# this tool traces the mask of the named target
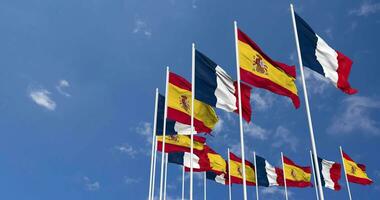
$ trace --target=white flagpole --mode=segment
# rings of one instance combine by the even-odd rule
[[[285,168],[283,154],[281,151],[281,156],[283,168],[283,176],[284,182],[285,194],[286,200],[288,200],[287,186],[286,181],[286,177]]]
[[[256,154],[254,150],[254,164],[255,174],[256,190],[256,200],[259,200],[259,190],[258,192],[259,188],[257,173],[257,169],[256,165],[257,167],[256,158]]]
[[[228,147],[228,180],[229,196],[229,200],[232,200],[232,196],[231,185],[231,181],[230,166],[230,150]]]
[[[304,75],[302,59],[299,42],[296,24],[295,18],[294,9],[292,4],[290,4],[292,19],[295,38],[300,69],[303,88],[304,93],[305,103],[308,121],[309,128],[312,147],[313,157],[315,163],[318,163],[317,155],[317,151],[315,141],[312,122],[310,110],[309,105],[307,90]],[[320,197],[321,200],[324,200],[324,196],[321,182],[321,178],[319,170],[316,171],[316,172]]]
[[[204,172],[204,200],[207,200],[207,186],[206,185],[207,181],[206,178],[207,180],[206,173],[207,172]]]
[[[318,192],[317,183],[315,172],[315,170],[319,170],[319,165],[317,169],[315,168],[313,160],[312,152],[310,149],[310,157],[312,166],[313,174],[314,184],[317,200],[319,200],[319,196]]]
[[[185,186],[185,167],[183,164],[182,169],[182,200],[184,200],[184,195],[185,189],[184,184]]]
[[[155,145],[154,149],[155,147],[154,155],[153,170],[152,184],[152,188],[151,199],[152,200],[154,199],[155,191],[155,182],[156,170],[157,150],[157,138],[155,135],[154,140]]]
[[[239,111],[239,117],[240,135],[241,149],[242,163],[243,169],[242,167],[243,175],[243,194],[244,200],[247,200],[247,195],[246,176],[246,172],[245,157],[244,138],[243,128],[242,113],[242,105],[241,94],[240,75],[239,53],[238,42],[238,36],[237,23],[238,22],[234,21],[235,42],[236,59],[237,79],[238,91]]]
[[[155,160],[154,162],[155,144],[156,126],[158,101],[158,88],[156,88],[155,99],[154,119],[153,125],[152,140],[151,160],[150,172],[149,189],[149,195],[148,199],[152,200],[152,191],[154,186],[153,179],[154,174],[153,173],[153,167]]]
[[[164,200],[166,200],[167,194],[166,196],[167,182],[167,176],[168,160],[168,153],[165,153],[165,171],[164,186]]]
[[[347,176],[346,169],[344,163],[343,151],[341,146],[339,147],[340,149],[340,151],[342,162],[343,167],[346,181],[347,188],[349,196],[349,199],[352,200],[352,198],[349,184]]]
[[[191,153],[190,158],[191,156],[190,163],[190,200],[193,200],[193,158],[193,150],[194,132],[194,106],[195,88],[195,45],[196,44],[192,43],[192,84],[192,89],[191,108]]]
[[[169,67],[167,67],[166,72],[166,80],[165,99],[165,104],[164,113],[163,132],[162,143],[161,162],[161,168],[160,187],[160,191],[159,200],[163,200],[163,196],[164,172],[164,167],[165,159],[164,161],[165,149],[166,130],[167,107],[168,95],[169,69]]]

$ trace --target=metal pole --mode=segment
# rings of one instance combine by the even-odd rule
[[[259,190],[258,192],[259,188],[257,173],[257,169],[256,165],[257,167],[256,158],[256,154],[254,150],[254,163],[255,175],[256,189],[256,199],[259,200]]]
[[[298,58],[300,67],[301,77],[304,94],[306,110],[310,134],[311,141],[313,154],[313,158],[315,163],[318,163],[317,155],[317,151],[315,141],[311,116],[309,105],[307,90],[304,75],[302,59],[299,42],[295,18],[294,9],[292,4],[290,4],[294,32],[296,43]],[[321,200],[324,200],[324,196],[321,182],[321,178],[319,170],[317,170],[316,173],[317,174],[318,186]]]
[[[240,132],[241,152],[242,158],[242,162],[243,168],[242,166],[243,176],[243,194],[244,200],[247,200],[247,195],[246,176],[246,172],[245,157],[244,138],[243,128],[242,109],[241,91],[240,80],[240,70],[239,57],[238,38],[237,22],[235,20],[234,22],[235,42],[236,59],[237,79],[238,91],[239,111],[239,120]]]
[[[339,147],[340,149],[340,151],[342,162],[343,167],[346,181],[347,188],[349,196],[349,200],[352,200],[352,198],[349,184],[347,176],[346,169],[344,163],[343,151],[341,146]]]
[[[206,175],[207,177],[206,172],[204,172],[204,200],[207,200],[207,185],[206,187],[207,180],[205,179],[207,179]]]
[[[154,198],[155,190],[155,184],[156,168],[157,152],[157,138],[155,135],[154,139],[155,147],[154,155],[153,170],[152,185],[152,189],[151,200],[155,199]]]
[[[164,161],[165,149],[166,130],[167,106],[168,96],[168,94],[169,71],[169,67],[167,67],[166,72],[166,80],[165,99],[165,104],[164,113],[163,132],[162,144],[161,161],[161,168],[160,187],[160,191],[159,200],[163,200],[163,191],[164,171],[164,167],[165,159]]]
[[[152,137],[151,162],[150,171],[149,188],[149,195],[148,199],[152,200],[152,190],[154,186],[153,182],[152,182],[154,174],[153,173],[153,167],[155,148],[155,144],[156,126],[157,115],[158,99],[158,88],[156,88],[155,95],[155,100],[154,117],[153,128]]]
[[[165,153],[165,172],[164,187],[164,200],[166,200],[167,194],[166,196],[167,182],[167,178],[168,162],[168,153]]]
[[[192,45],[192,86],[191,84],[192,88],[191,107],[191,153],[190,158],[191,156],[190,163],[190,200],[193,200],[193,159],[194,148],[193,150],[194,132],[194,109],[195,87],[195,45],[193,42]]]
[[[229,200],[232,200],[232,196],[231,185],[231,181],[230,166],[230,150],[228,147],[228,180],[229,196]]]
[[[184,200],[185,186],[184,187],[185,183],[185,167],[183,164],[182,169],[182,200]]]
[[[317,200],[319,200],[319,196],[318,191],[317,182],[315,172],[315,170],[319,170],[319,165],[317,169],[315,168],[312,154],[312,152],[310,149],[310,157],[312,166],[313,174],[314,184]]]
[[[286,181],[285,165],[284,162],[283,153],[281,151],[281,156],[283,168],[283,176],[284,182],[285,194],[286,200],[288,200],[287,186]]]

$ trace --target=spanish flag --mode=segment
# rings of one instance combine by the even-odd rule
[[[284,168],[282,172],[283,173],[285,173],[285,175],[287,187],[307,187],[311,186],[311,181],[310,183],[311,177],[311,170],[310,166],[306,167],[302,167],[296,164],[291,160],[283,155],[284,163]],[[282,185],[284,184],[279,184]]]
[[[373,183],[373,182],[368,176],[366,173],[366,166],[362,164],[359,164],[352,160],[347,154],[342,151],[343,155],[343,162],[344,166],[347,176],[348,181],[354,183],[365,185],[368,185]]]
[[[191,140],[190,136],[186,135],[172,135],[168,136],[165,136],[165,151],[166,153],[177,152],[190,152],[191,144]],[[203,137],[198,136],[194,136],[194,143],[193,145],[194,151],[203,151],[205,146],[205,141],[207,140]],[[157,138],[157,149],[158,151],[162,151],[162,144],[163,136],[156,136]]]
[[[207,145],[204,145],[204,147],[202,151],[201,152],[198,150],[193,150],[198,154],[205,154],[208,162],[209,164],[207,171],[212,171],[218,174],[225,173],[227,173],[227,163],[225,159],[219,154],[217,153],[211,148]],[[200,170],[194,169],[194,171],[199,172],[203,171],[205,170]],[[189,169],[186,169],[186,171],[189,171]]]
[[[191,124],[191,107],[192,109],[191,101],[192,95],[191,88],[191,84],[185,79],[174,73],[169,73],[168,98],[168,104],[167,117],[172,120],[177,121],[184,124]],[[210,106],[198,100],[194,100],[194,126],[196,132],[203,132],[210,133],[218,121],[218,118],[213,108]]]
[[[296,71],[294,66],[289,66],[285,64],[274,61],[263,52],[256,43],[251,40],[245,33],[238,29],[238,43],[239,57],[241,80],[250,84],[256,87],[263,88],[277,94],[289,97],[292,101],[295,107],[298,108],[300,105],[300,101],[298,95],[297,87],[295,83],[296,77]]]
[[[230,161],[229,165],[230,169],[231,183],[238,184],[243,184],[243,167],[241,158],[238,157],[234,154],[230,152]],[[246,184],[249,185],[256,185],[255,176],[254,166],[251,162],[247,161],[245,161],[246,171]]]

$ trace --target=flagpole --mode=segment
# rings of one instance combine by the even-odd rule
[[[242,106],[241,93],[240,74],[239,54],[238,43],[238,36],[237,23],[238,22],[234,21],[235,45],[236,57],[237,81],[238,89],[239,113],[239,120],[240,132],[241,152],[242,159],[243,183],[243,194],[244,200],[247,200],[247,195],[246,176],[246,172],[245,157],[244,138],[243,128],[242,113]]]
[[[152,187],[151,200],[155,199],[154,198],[155,188],[155,182],[156,170],[157,150],[157,136],[155,136],[153,141],[155,144],[154,156],[153,169],[152,185]]]
[[[160,191],[159,200],[163,200],[163,188],[164,170],[164,165],[165,161],[164,160],[165,152],[165,148],[166,130],[167,107],[168,95],[168,90],[169,72],[169,67],[167,67],[166,70],[166,80],[165,99],[164,115],[163,130],[162,146],[161,159],[161,167],[160,186]]]
[[[168,161],[168,153],[165,153],[165,172],[164,187],[164,200],[166,200],[167,194],[166,196],[167,182],[167,175]]]
[[[318,192],[317,183],[315,172],[315,170],[320,170],[318,169],[320,168],[316,169],[315,168],[312,155],[312,151],[310,149],[310,157],[312,166],[313,174],[314,184],[317,200],[319,200],[319,196]]]
[[[228,180],[229,196],[229,200],[232,200],[232,196],[231,185],[231,181],[230,166],[230,150],[228,147]]]
[[[257,169],[256,165],[257,167],[256,158],[256,153],[255,151],[253,152],[254,156],[254,164],[255,174],[256,190],[256,200],[259,200],[259,191],[258,193],[259,187],[257,173]]]
[[[283,154],[281,151],[281,155],[283,170],[283,176],[284,182],[285,194],[286,200],[288,200],[287,186],[286,181],[286,177],[285,168]]]
[[[207,189],[206,182],[207,184],[206,177],[207,179],[206,175],[206,172],[204,172],[204,200],[207,200]]]
[[[315,141],[312,122],[310,110],[309,105],[307,90],[304,75],[303,66],[300,48],[296,24],[294,11],[293,4],[290,4],[292,19],[294,32],[296,43],[297,51],[302,82],[304,94],[305,103],[308,121],[309,128],[312,147],[313,154],[313,158],[315,163],[318,163],[317,155],[317,151]],[[320,195],[320,200],[324,200],[324,196],[321,182],[321,178],[319,170],[316,171],[316,172],[318,184],[318,187]]]
[[[193,136],[194,130],[194,107],[195,89],[195,45],[196,44],[192,43],[192,79],[191,77],[192,83],[192,87],[191,108],[191,148],[191,153],[190,158],[191,156],[190,163],[190,200],[193,200],[193,158],[194,149],[193,148],[194,134]]]
[[[346,170],[344,163],[343,152],[341,145],[339,148],[340,148],[340,151],[342,162],[343,167],[346,181],[347,188],[349,196],[349,200],[352,200],[351,192],[349,184],[347,175]]]
[[[151,159],[150,173],[149,186],[149,195],[148,199],[150,199],[152,200],[152,189],[154,186],[152,182],[153,176],[153,166],[154,158],[155,148],[155,144],[156,126],[157,115],[158,99],[158,88],[156,88],[155,93],[155,100],[154,117],[153,127],[152,138],[152,142]]]
[[[182,169],[182,200],[184,200],[184,195],[185,189],[184,184],[185,186],[185,167],[183,164]]]

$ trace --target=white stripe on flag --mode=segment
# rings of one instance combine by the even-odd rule
[[[265,167],[267,175],[267,177],[269,182],[269,186],[277,186],[279,185],[277,181],[277,174],[275,169],[269,162],[265,160]]]
[[[191,153],[187,152],[184,152],[184,166],[188,168],[192,167],[191,166],[190,163]],[[200,165],[199,162],[200,158],[195,154],[193,154],[193,168],[198,169],[200,169]]]
[[[176,121],[174,126],[174,130],[180,135],[191,135],[191,126],[186,124],[181,123]],[[197,134],[197,132],[195,131],[193,131],[193,134]]]
[[[333,190],[335,190],[335,184],[331,178],[331,176],[330,171],[332,167],[335,162],[330,161],[323,159],[321,163],[322,165],[322,172],[323,178],[325,182],[325,187],[329,188]]]
[[[317,39],[317,44],[315,52],[316,57],[318,61],[321,65],[323,69],[326,78],[328,78],[336,87],[337,85],[338,79],[338,75],[337,71],[338,67],[338,62],[337,58],[338,56],[337,52],[328,45],[322,38],[317,35],[315,36],[319,39]]]
[[[237,110],[236,103],[237,100],[234,94],[235,92],[235,88],[233,83],[233,79],[219,66],[216,66],[215,70],[216,70],[217,87],[215,91],[215,95],[217,99],[216,107],[224,110],[228,112],[232,112],[236,110]]]
[[[225,186],[225,174],[223,173],[219,175],[216,175],[215,180],[217,183],[224,184]]]

